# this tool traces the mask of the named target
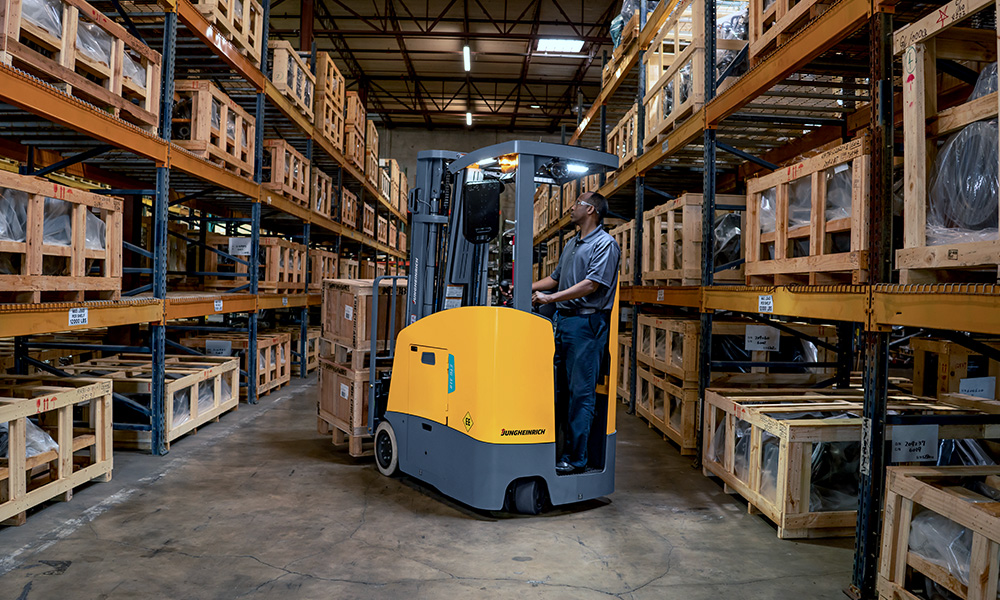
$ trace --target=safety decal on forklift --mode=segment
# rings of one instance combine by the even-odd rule
[[[471,416],[471,413],[467,412],[463,419],[463,423],[467,431],[470,431],[474,423]]]
[[[448,392],[449,394],[454,392],[456,388],[455,369],[455,362],[454,355],[449,354],[448,361]]]

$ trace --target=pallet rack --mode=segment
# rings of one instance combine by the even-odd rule
[[[88,191],[121,198],[125,227],[136,227],[125,240],[139,241],[143,212],[148,213],[148,243],[123,243],[121,299],[31,304],[0,304],[0,338],[13,338],[15,371],[42,370],[64,377],[65,373],[31,358],[37,347],[31,336],[99,327],[128,327],[129,344],[87,346],[101,351],[143,353],[150,358],[151,401],[149,433],[153,453],[167,453],[164,361],[168,351],[192,354],[166,339],[168,330],[245,332],[255,347],[260,311],[284,311],[301,328],[300,345],[291,352],[303,375],[307,372],[309,308],[320,305],[319,293],[308,293],[308,278],[302,291],[261,293],[258,258],[260,233],[287,237],[308,248],[315,246],[357,259],[402,260],[406,254],[339,223],[339,198],[348,191],[376,208],[380,217],[403,223],[407,214],[392,204],[318,127],[270,79],[275,54],[261,41],[257,55],[189,0],[143,0],[126,5],[100,1],[93,4],[132,37],[159,53],[158,118],[149,132],[60,90],[15,67],[0,64],[0,119],[6,139],[0,146],[0,155],[18,165],[22,174],[89,182]],[[175,81],[207,78],[255,122],[249,171],[235,172],[182,148],[172,139]],[[178,290],[168,285],[168,239],[178,248],[211,252],[199,236],[210,229],[249,238],[249,246],[213,252],[218,256],[245,267],[238,284],[225,292]],[[264,129],[279,136],[332,180],[330,210],[314,211],[315,197],[303,205],[261,184]],[[266,2],[254,16],[251,34],[259,36],[268,31],[269,7]],[[256,403],[257,383],[251,378],[245,382],[247,401]],[[200,279],[218,275],[189,265],[188,274]],[[317,64],[314,51],[297,53],[310,66]],[[256,349],[249,353],[247,372],[255,372]],[[140,339],[139,325],[148,326],[148,339]],[[176,221],[187,223],[190,229],[171,225]],[[180,319],[197,319],[194,323],[177,324]]]
[[[609,199],[612,213],[640,215],[669,198],[687,193],[703,193],[701,279],[699,286],[643,285],[641,268],[630,270],[619,297],[633,306],[633,332],[640,313],[669,311],[699,317],[703,329],[699,361],[712,367],[701,371],[700,399],[718,362],[711,359],[712,318],[719,313],[741,314],[778,325],[784,317],[839,324],[838,339],[854,339],[864,358],[864,446],[854,571],[848,594],[855,598],[877,598],[880,523],[888,460],[886,445],[889,427],[914,422],[903,416],[887,415],[889,337],[893,327],[992,335],[1000,334],[1000,284],[898,284],[892,278],[893,129],[902,121],[901,90],[893,90],[893,33],[899,46],[899,27],[933,14],[930,31],[950,26],[954,15],[967,16],[995,3],[954,1],[937,12],[932,7],[875,0],[838,0],[789,29],[771,54],[758,54],[750,67],[747,48],[717,68],[717,50],[728,49],[717,40],[716,20],[722,0],[704,2],[705,44],[703,106],[645,148],[640,140],[646,139],[644,55],[680,2],[665,0],[651,14],[640,14],[640,35],[620,48],[612,70],[604,56],[604,86],[588,108],[578,94],[576,129],[563,142],[610,150],[626,159],[617,171],[606,176],[599,191]],[[866,182],[868,205],[860,212],[857,233],[867,236],[867,279],[812,278],[809,285],[718,285],[713,252],[715,211],[735,209],[719,200],[721,193],[745,193],[741,183],[754,175],[765,175],[814,148],[824,151],[850,141],[866,129],[871,152]],[[623,152],[620,136],[609,149],[607,130],[634,109],[636,114],[635,149]],[[628,237],[631,265],[643,265],[643,218],[616,230]],[[569,217],[549,217],[533,240],[538,248],[569,227]],[[629,372],[618,388],[628,390],[630,411],[635,411],[637,343],[628,348]],[[852,347],[840,346],[837,361],[849,369]],[[966,345],[976,346],[976,340],[964,333],[951,333]],[[980,119],[995,113],[995,100],[981,100],[992,104]],[[898,99],[873,103],[875,97]]]

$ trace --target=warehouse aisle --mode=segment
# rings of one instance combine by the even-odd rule
[[[492,518],[455,505],[409,481],[380,477],[371,461],[356,462],[315,433],[314,377],[296,381],[253,407],[245,407],[175,445],[167,457],[119,453],[113,482],[88,486],[67,503],[53,505],[30,517],[24,527],[0,529],[0,599],[175,597],[189,599],[242,598],[569,598],[786,599],[839,599],[851,575],[853,539],[799,543],[778,541],[773,528],[727,495],[636,418],[619,413],[618,491],[605,501],[539,517]]]

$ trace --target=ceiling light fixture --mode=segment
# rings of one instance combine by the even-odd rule
[[[530,106],[530,108],[535,109],[540,109],[541,107],[541,106],[537,104],[534,104]]]
[[[471,53],[469,45],[465,45],[463,50],[464,68],[466,72],[471,71]]]
[[[576,53],[580,52],[584,44],[584,40],[574,39],[538,39],[537,52],[565,53]]]
[[[467,126],[471,126],[472,124],[472,113],[467,111],[466,116],[466,122]]]
[[[587,165],[574,163],[567,164],[567,170],[571,173],[579,174],[589,172],[589,168]]]

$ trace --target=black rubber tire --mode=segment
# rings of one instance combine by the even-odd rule
[[[391,477],[398,474],[398,445],[394,431],[388,421],[383,420],[377,427],[374,438],[374,450],[376,466],[383,475]]]
[[[515,488],[514,493],[514,507],[518,513],[532,515],[537,515],[541,513],[544,501],[541,484],[536,480],[526,480],[518,483]]]

